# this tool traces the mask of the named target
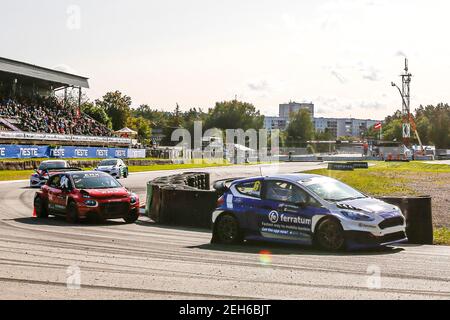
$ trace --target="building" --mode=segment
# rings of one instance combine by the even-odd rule
[[[327,118],[319,117],[314,119],[314,126],[316,131],[323,132],[328,129],[335,138],[344,136],[359,137],[363,136],[367,131],[371,127],[381,121],[375,120],[365,119],[343,118]]]
[[[336,118],[314,117],[315,107],[313,103],[301,103],[292,102],[279,105],[279,116],[277,117],[273,116],[265,117],[264,128],[269,131],[278,129],[278,130],[282,131],[286,130],[289,124],[290,115],[294,112],[304,109],[308,110],[311,114],[314,125],[316,131],[323,132],[328,129],[335,138],[343,136],[360,137],[371,127],[380,122],[379,120],[344,118]]]
[[[270,116],[264,118],[264,128],[270,131],[273,130],[278,130],[282,131],[286,130],[289,122],[289,118],[285,118],[279,117]]]
[[[311,114],[313,118],[314,116],[314,104],[312,103],[304,103],[290,102],[286,104],[280,104],[279,107],[279,117],[284,118],[289,118],[291,114],[299,111],[303,109],[304,109],[308,110]]]

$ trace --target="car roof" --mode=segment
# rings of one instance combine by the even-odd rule
[[[273,175],[261,177],[262,176],[242,179],[236,180],[235,183],[239,183],[243,182],[252,181],[256,179],[262,179],[260,178],[271,180],[278,180],[276,179],[287,181],[294,182],[296,183],[300,181],[306,181],[311,179],[320,177],[321,178],[325,178],[324,176],[313,174],[297,173],[293,173],[291,174],[285,174]]]

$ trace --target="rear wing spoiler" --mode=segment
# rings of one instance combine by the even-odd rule
[[[233,182],[238,180],[243,179],[243,177],[240,177],[236,178],[231,178],[220,180],[215,181],[213,185],[213,188],[219,193],[223,193],[229,190],[230,187]]]

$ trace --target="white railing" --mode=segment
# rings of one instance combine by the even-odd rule
[[[70,135],[48,134],[35,133],[23,132],[0,132],[0,139],[13,139],[34,140],[53,141],[76,142],[91,142],[108,144],[111,143],[127,145],[131,145],[133,140],[126,138],[110,137],[92,136]]]

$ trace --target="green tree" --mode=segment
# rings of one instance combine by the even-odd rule
[[[287,146],[291,147],[298,146],[302,143],[305,143],[313,138],[314,134],[314,126],[312,121],[311,114],[308,110],[303,109],[291,114],[291,119],[289,125],[287,129]]]
[[[138,138],[141,143],[147,144],[150,142],[151,134],[151,128],[150,121],[142,117],[130,117],[128,120],[127,126],[131,129],[135,130],[138,134]]]
[[[111,128],[112,124],[111,125],[111,120],[106,113],[104,109],[98,106],[91,102],[85,102],[81,107],[81,111],[89,116],[98,122],[104,125],[109,128]]]
[[[122,95],[120,91],[106,93],[101,100],[96,100],[96,105],[102,108],[111,119],[112,126],[113,130],[120,130],[126,126],[131,113],[130,107],[132,102],[130,97],[126,95]]]
[[[444,104],[440,103],[434,108],[433,112],[429,117],[430,123],[432,124],[430,132],[430,137],[437,149],[445,149],[450,148],[450,107],[448,104]]]
[[[260,130],[263,126],[264,119],[252,104],[235,100],[216,103],[215,107],[209,110],[205,123],[205,129],[216,128],[224,130],[229,129],[241,129],[245,130],[251,129]]]

